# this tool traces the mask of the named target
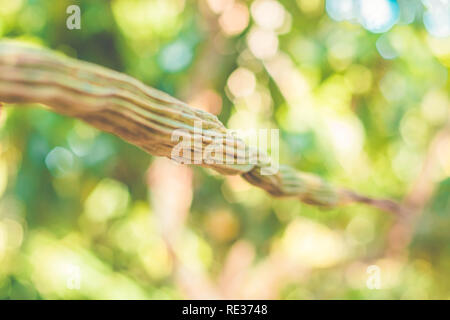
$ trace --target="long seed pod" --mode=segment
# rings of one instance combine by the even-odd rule
[[[202,157],[197,165],[212,168],[222,174],[238,174],[252,184],[265,190],[272,195],[278,197],[296,197],[306,203],[327,207],[333,207],[353,202],[364,203],[395,214],[402,214],[406,211],[398,204],[389,200],[373,199],[345,189],[333,187],[319,177],[283,166],[275,174],[263,175],[261,169],[270,167],[270,158],[264,155],[253,162],[255,153],[261,155],[262,153],[249,147],[241,139],[229,139],[232,135],[214,115],[192,107],[127,75],[93,64],[72,59],[48,50],[10,41],[0,41],[0,101],[8,103],[40,103],[49,107],[55,112],[80,119],[99,129],[113,134],[153,155],[171,158],[172,151],[179,141],[173,138],[174,130],[185,136],[194,137],[203,148],[213,141],[220,141],[223,145],[223,158],[230,158],[237,161],[205,161]],[[194,143],[190,151],[194,156],[200,152]],[[202,127],[200,132],[196,131],[195,124],[200,122]]]

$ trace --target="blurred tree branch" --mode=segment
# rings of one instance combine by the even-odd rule
[[[446,125],[436,133],[432,140],[429,148],[422,165],[421,171],[416,179],[413,183],[409,192],[405,197],[403,202],[405,207],[409,209],[410,214],[397,220],[391,228],[388,239],[386,251],[386,256],[400,256],[408,246],[412,239],[418,220],[422,215],[433,194],[436,182],[432,179],[435,171],[439,166],[438,162],[439,158],[437,154],[440,148],[445,147],[445,143],[450,140],[450,126]]]

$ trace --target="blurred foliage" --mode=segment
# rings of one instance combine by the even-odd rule
[[[402,199],[420,177],[421,168],[436,135],[448,122],[450,108],[448,70],[450,66],[449,7],[437,8],[442,2],[377,0],[378,7],[361,7],[361,17],[350,9],[359,1],[289,0],[124,0],[100,1],[0,0],[0,36],[41,44],[70,56],[124,72],[196,106],[214,113],[230,128],[279,128],[281,132],[281,161],[370,195]],[[24,106],[3,108],[0,120],[0,299],[88,298],[93,299],[126,298],[170,299],[187,297],[177,281],[173,257],[161,233],[146,175],[152,157],[113,136],[98,131],[78,121],[38,108]],[[194,168],[193,197],[179,250],[185,261],[214,279],[219,277],[232,246],[246,242],[255,252],[254,265],[283,253],[301,269],[267,296],[284,299],[450,298],[450,138],[446,137],[433,156],[432,182],[435,190],[418,224],[406,261],[382,256],[394,218],[360,204],[327,211],[288,199],[274,199],[234,177],[226,177]],[[67,6],[79,4],[82,15],[82,30],[66,29]],[[370,290],[366,286],[368,264],[377,264],[381,269],[382,289]],[[248,293],[234,296],[260,297],[250,293],[272,289],[258,287],[264,278],[248,283]],[[82,276],[81,288],[71,288],[68,278],[79,271]],[[254,273],[266,278],[276,271]]]

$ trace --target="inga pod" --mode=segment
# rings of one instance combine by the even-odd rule
[[[238,174],[253,185],[260,188],[277,197],[295,197],[308,204],[331,207],[353,202],[359,202],[398,214],[404,213],[404,209],[393,201],[373,199],[345,189],[334,187],[319,177],[283,166],[273,174],[262,174],[262,169],[271,166],[270,158],[262,152],[250,148],[239,138],[230,139],[231,134],[215,116],[209,113],[192,107],[127,75],[93,64],[66,57],[53,51],[10,41],[0,41],[0,101],[8,103],[40,103],[61,114],[80,119],[99,129],[113,134],[153,155],[171,158],[172,152],[179,141],[173,138],[174,131],[179,132],[180,137],[197,139],[200,144],[193,144],[188,155],[192,156],[200,152],[213,141],[220,141],[224,150],[222,159],[227,157],[238,161],[207,162],[202,157],[197,165],[214,169],[223,175]],[[201,122],[201,131],[196,131],[195,124]],[[253,162],[255,153],[261,156]]]

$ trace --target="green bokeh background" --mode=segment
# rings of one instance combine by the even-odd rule
[[[324,1],[279,1],[284,11],[282,24],[268,31],[259,25],[254,2],[240,0],[234,16],[212,9],[217,1],[170,0],[92,1],[0,0],[0,36],[39,44],[78,59],[93,62],[127,74],[183,100],[217,113],[220,120],[230,128],[280,128],[280,161],[369,195],[401,200],[417,182],[433,141],[448,123],[450,109],[448,71],[450,64],[450,39],[429,36],[421,18],[426,8],[417,0],[408,4],[417,7],[416,18],[411,23],[399,23],[385,33],[374,34],[355,23],[333,21],[327,14]],[[155,159],[137,148],[85,124],[35,106],[3,107],[0,120],[0,299],[118,298],[155,299],[210,298],[198,283],[196,295],[185,288],[180,272],[160,231],[146,171]],[[242,281],[244,288],[232,290],[221,297],[240,298],[317,299],[391,299],[450,298],[450,140],[448,133],[431,157],[433,165],[430,177],[433,190],[409,244],[395,257],[385,254],[394,220],[391,215],[360,205],[324,210],[289,199],[275,199],[235,178],[228,178],[194,167],[193,198],[177,249],[187,269],[208,279],[218,291],[231,249],[243,245],[255,254]],[[81,30],[67,30],[67,6],[80,5],[82,15]],[[369,265],[380,266],[381,288],[373,291],[366,286]],[[283,257],[295,267],[280,276],[276,257]],[[79,272],[82,278],[80,288],[71,288],[67,279]],[[271,42],[275,36],[279,44],[270,56]],[[233,79],[250,80],[233,87]],[[393,55],[392,59],[382,58],[385,51]],[[266,39],[268,48],[258,48]],[[241,271],[238,262],[233,272]],[[254,34],[264,30],[260,39]]]

